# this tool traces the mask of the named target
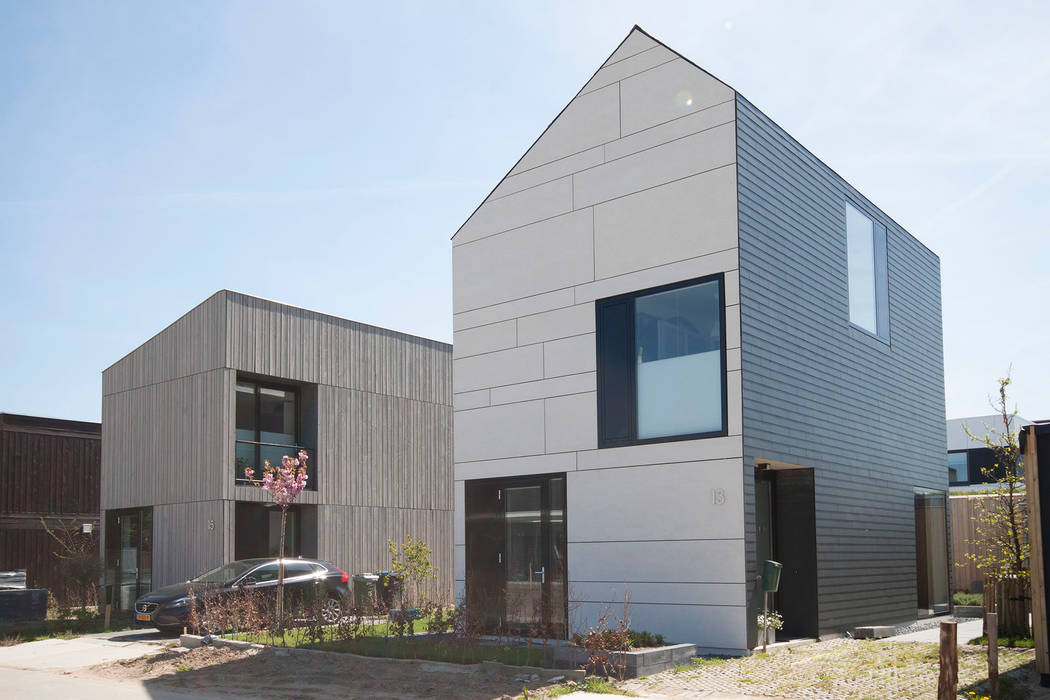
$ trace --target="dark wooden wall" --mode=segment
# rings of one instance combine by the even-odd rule
[[[99,513],[99,487],[101,452],[101,425],[96,423],[41,418],[11,414],[0,414],[0,482],[5,486],[0,491],[0,570],[27,569],[27,586],[47,588],[58,595],[77,592],[68,591],[58,560],[53,553],[59,547],[41,525],[41,517],[50,525],[91,523],[95,531],[88,538],[96,551]]]
[[[97,518],[99,510],[99,488],[101,445],[99,424],[70,421],[53,421],[1,414],[0,421],[0,481],[5,486],[0,491],[0,514],[92,514]],[[94,426],[94,431],[65,429],[71,424],[78,426]]]

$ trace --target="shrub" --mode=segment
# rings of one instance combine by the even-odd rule
[[[955,605],[970,606],[979,606],[983,605],[983,594],[977,593],[960,593],[962,592],[953,594],[953,602]]]
[[[647,631],[639,631],[629,630],[632,648],[640,648],[664,646],[666,643],[663,635],[651,633]]]

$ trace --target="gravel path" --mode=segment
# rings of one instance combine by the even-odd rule
[[[844,699],[849,698],[936,698],[938,655],[936,644],[842,639],[835,639],[803,647],[736,659],[718,660],[700,660],[691,668],[667,671],[644,679],[634,679],[623,684],[624,688],[639,695],[655,694],[673,697],[696,697],[710,691],[790,698]],[[1000,670],[1002,683],[1017,690],[1015,697],[1050,699],[1050,692],[1039,687],[1032,649],[1000,649]],[[968,690],[975,690],[986,677],[986,646],[959,646],[960,698]]]

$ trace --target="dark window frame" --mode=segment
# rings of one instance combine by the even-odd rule
[[[255,445],[255,464],[249,465],[256,471],[255,478],[259,480],[262,476],[261,446],[286,447],[293,447],[306,450],[309,455],[307,491],[317,491],[316,475],[315,452],[303,445],[302,413],[302,393],[298,385],[238,374],[234,382],[234,447],[235,485],[240,486],[250,485],[243,475],[243,470],[236,465],[236,447],[238,443]],[[260,441],[261,411],[260,389],[269,389],[290,392],[294,395],[295,412],[294,423],[295,434],[294,445],[282,445]],[[242,440],[237,437],[237,413],[236,398],[237,386],[241,384],[254,386],[254,440]]]
[[[595,305],[596,337],[597,413],[598,449],[724,437],[728,435],[728,411],[725,282],[725,274],[721,272],[714,274],[644,289],[596,300]],[[635,301],[639,298],[655,294],[698,285],[717,281],[720,312],[719,316],[721,384],[721,430],[648,438],[638,438],[637,405],[636,337],[635,320]],[[610,438],[605,435],[607,397],[603,374],[612,371],[606,365],[602,342],[603,334],[607,332],[603,318],[603,309],[624,304],[628,305],[626,335],[630,340],[631,356],[625,359],[626,384],[630,401],[626,408],[628,416],[628,436],[621,438]]]
[[[950,481],[951,468],[950,464],[948,465],[949,473],[949,486],[966,485],[970,484],[969,450],[949,450],[947,455],[958,454],[962,454],[966,457],[965,480],[959,481]]]

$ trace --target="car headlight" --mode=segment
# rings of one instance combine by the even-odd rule
[[[170,602],[164,606],[168,608],[181,607],[189,606],[191,601],[189,597],[181,597]]]

